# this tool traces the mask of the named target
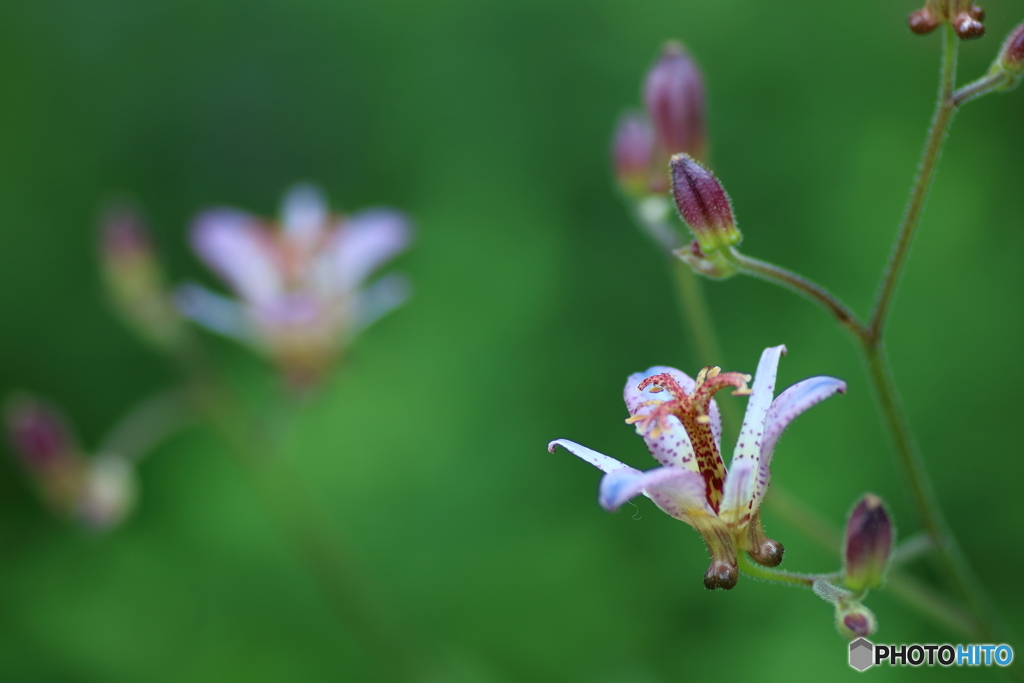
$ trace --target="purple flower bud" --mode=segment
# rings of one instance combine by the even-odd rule
[[[109,291],[115,305],[129,323],[145,338],[160,347],[166,348],[180,343],[184,329],[180,318],[172,305],[161,268],[153,250],[151,240],[137,212],[126,206],[118,206],[105,214],[102,222],[100,240],[100,254]]]
[[[845,584],[851,589],[857,591],[881,585],[892,547],[893,533],[891,521],[880,498],[872,494],[866,494],[855,507],[850,515],[846,529],[845,554]]]
[[[998,63],[1004,70],[1012,75],[1017,76],[1024,74],[1024,22],[1015,27],[1004,42],[998,58]]]
[[[840,634],[850,640],[870,636],[877,628],[877,621],[871,610],[858,602],[838,604],[836,610],[836,626]]]
[[[696,64],[679,43],[671,42],[666,45],[660,57],[648,74],[644,89],[644,102],[662,152],[666,156],[678,153],[686,153],[698,159],[706,158],[708,145],[705,122],[706,97],[700,72]]]
[[[56,466],[74,452],[73,440],[64,421],[55,409],[34,398],[26,396],[20,396],[8,400],[5,410],[6,425],[10,444],[28,470],[33,473],[43,472]]]
[[[612,150],[614,169],[618,184],[624,193],[631,196],[639,196],[648,193],[648,179],[651,173],[651,169],[654,138],[649,122],[641,115],[635,112],[626,112],[619,120],[614,134]]]
[[[671,158],[670,165],[673,197],[680,215],[694,234],[703,253],[709,256],[719,250],[739,243],[742,237],[736,226],[730,201],[722,186],[710,170],[686,154],[677,154]]]

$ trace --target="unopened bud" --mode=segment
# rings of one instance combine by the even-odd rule
[[[52,467],[74,451],[73,439],[62,417],[52,408],[39,400],[26,396],[20,396],[8,400],[5,410],[5,414],[8,437],[12,447],[27,469],[36,473]]]
[[[698,159],[706,158],[708,145],[705,121],[706,98],[700,70],[694,61],[678,42],[670,42],[665,47],[659,59],[648,73],[644,89],[644,100],[647,112],[663,154],[667,156],[678,153],[686,153]]]
[[[648,192],[648,179],[651,173],[652,158],[654,139],[650,124],[643,116],[635,112],[627,112],[620,117],[614,134],[612,151],[614,168],[617,181],[623,192],[630,196],[640,196]]]
[[[1003,44],[993,68],[999,68],[1015,79],[1011,87],[1015,86],[1024,74],[1024,22],[1012,30]]]
[[[858,602],[838,604],[836,608],[836,623],[837,629],[841,635],[850,640],[871,635],[877,628],[877,621],[871,610]]]
[[[102,226],[100,252],[108,287],[115,305],[127,320],[143,337],[162,348],[174,346],[181,341],[185,327],[173,305],[148,234],[135,211],[123,206],[109,211],[104,218]]]
[[[40,400],[27,396],[11,398],[7,403],[5,413],[9,440],[22,465],[37,487],[49,507],[58,515],[66,516],[71,514],[78,500],[82,478],[82,459],[74,439],[62,416],[53,408]]]
[[[845,583],[851,590],[858,591],[881,585],[892,548],[893,532],[889,517],[880,498],[872,494],[866,494],[854,508],[847,523],[844,554],[845,566]]]
[[[730,201],[722,186],[713,173],[693,158],[685,154],[677,154],[671,158],[670,165],[673,197],[680,215],[690,228],[696,238],[703,253],[709,255],[719,250],[739,243],[742,237],[736,226]]]

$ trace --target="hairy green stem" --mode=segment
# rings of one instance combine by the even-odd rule
[[[825,578],[819,575],[802,574],[767,568],[757,564],[748,558],[746,554],[741,552],[737,556],[737,564],[740,571],[752,577],[774,583],[785,585],[811,588],[816,581]]]
[[[951,100],[955,79],[958,41],[951,26],[947,24],[944,28],[944,42],[939,91],[935,111],[909,201],[888,263],[882,279],[868,324],[871,339],[878,341],[882,340],[883,330],[896,288],[906,263],[912,241],[917,229],[930,185],[933,178],[944,140],[957,107]]]

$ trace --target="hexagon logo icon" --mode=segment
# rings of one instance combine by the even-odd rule
[[[859,638],[850,643],[849,648],[849,665],[853,668],[862,672],[873,665],[873,644],[869,641],[863,638]]]

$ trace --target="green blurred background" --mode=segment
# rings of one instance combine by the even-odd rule
[[[567,437],[646,469],[653,463],[625,419],[620,390],[627,374],[661,363],[697,371],[664,258],[633,226],[611,183],[608,136],[621,109],[639,104],[639,83],[666,38],[683,39],[704,69],[709,98],[713,165],[732,196],[749,253],[793,268],[824,283],[861,313],[869,306],[918,158],[935,91],[940,38],[911,36],[903,23],[914,2],[811,3],[672,0],[357,2],[238,0],[5,0],[0,6],[0,391],[32,390],[64,407],[86,447],[95,446],[122,413],[175,380],[165,360],[135,341],[106,304],[95,258],[97,210],[112,193],[130,193],[143,205],[173,278],[213,281],[184,244],[190,218],[213,203],[274,215],[281,193],[296,180],[316,181],[339,209],[392,204],[415,216],[418,243],[394,265],[416,283],[412,301],[357,339],[346,364],[294,420],[283,456],[305,481],[343,542],[397,611],[435,643],[443,663],[426,680],[630,682],[853,679],[829,606],[809,593],[744,580],[730,593],[703,589],[706,551],[695,533],[643,501],[612,516],[596,506],[599,472],[565,452],[546,453],[547,440]],[[289,549],[250,486],[208,429],[194,428],[167,441],[143,463],[137,513],[110,534],[94,538],[49,517],[11,457],[0,460],[0,679],[14,681],[363,681],[372,666]],[[895,308],[888,347],[906,406],[954,530],[1011,627],[1024,629],[1020,544],[1024,362],[1022,175],[1024,91],[971,103],[957,118]],[[845,378],[850,391],[802,417],[777,450],[773,477],[838,526],[858,495],[872,490],[887,500],[904,536],[917,528],[852,342],[814,305],[761,282],[740,278],[706,287],[723,342],[725,369],[753,372],[762,347],[786,343],[780,387],[818,373]],[[877,642],[959,642],[881,590],[868,600],[880,620]],[[986,0],[988,37],[962,46],[961,81],[980,75],[1024,10],[1020,1]],[[259,406],[276,386],[271,372],[248,351],[210,338],[213,355]],[[787,546],[787,568],[832,571],[837,559],[766,510],[766,527]],[[989,670],[874,670],[876,679],[996,678]]]

